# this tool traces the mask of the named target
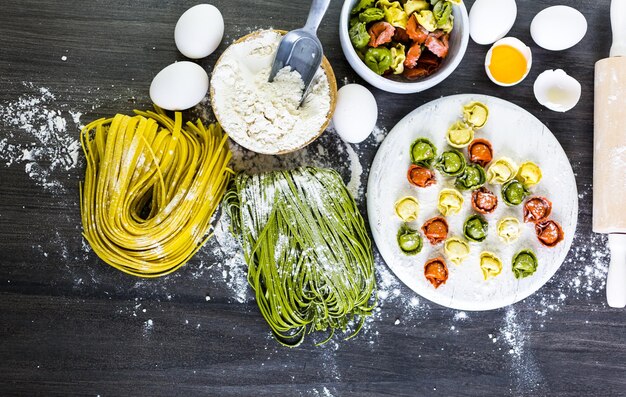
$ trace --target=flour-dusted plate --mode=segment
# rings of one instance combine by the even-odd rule
[[[490,310],[506,306],[526,298],[545,284],[556,272],[567,255],[575,234],[578,212],[577,188],[572,168],[560,144],[548,128],[527,111],[509,102],[493,97],[480,95],[464,94],[439,99],[424,105],[409,114],[394,127],[380,147],[370,171],[367,198],[368,215],[374,239],[386,263],[402,282],[423,297],[444,306],[461,310]],[[444,257],[443,244],[432,246],[424,237],[424,247],[418,255],[407,256],[398,248],[397,233],[403,222],[394,213],[394,202],[407,195],[417,197],[421,207],[418,219],[409,226],[420,230],[425,221],[440,214],[437,208],[438,193],[444,188],[454,188],[454,178],[448,178],[437,172],[437,184],[426,188],[417,188],[408,183],[406,173],[411,163],[410,148],[413,141],[420,137],[427,137],[437,146],[438,154],[449,148],[445,138],[446,131],[456,121],[462,118],[462,105],[478,100],[489,106],[489,119],[484,128],[476,131],[476,138],[486,138],[493,144],[494,158],[507,157],[519,164],[529,160],[538,164],[544,175],[539,184],[530,188],[533,196],[545,196],[554,204],[550,218],[561,224],[566,238],[554,248],[543,247],[538,241],[533,224],[523,222],[522,205],[510,208],[502,201],[500,185],[486,185],[498,195],[499,205],[495,212],[484,216],[489,224],[488,238],[482,243],[471,243],[471,255],[458,266],[446,259],[449,275],[447,282],[436,289],[424,277],[424,263],[431,258]],[[512,258],[519,250],[531,248],[538,257],[538,269],[532,276],[517,280],[512,270]],[[518,240],[510,244],[503,243],[496,234],[497,220],[512,215],[521,221],[522,233]],[[497,276],[485,281],[479,264],[479,256],[484,250],[496,253],[502,260],[504,270]],[[465,201],[461,213],[446,217],[450,227],[449,236],[463,237],[463,225],[467,217],[474,213],[471,207],[471,192],[463,192]]]

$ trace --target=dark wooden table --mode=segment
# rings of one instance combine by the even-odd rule
[[[609,1],[566,1],[584,13],[590,28],[583,42],[568,51],[553,53],[536,47],[529,36],[530,20],[540,9],[563,2],[553,0],[519,1],[518,19],[510,34],[533,46],[534,66],[528,78],[516,88],[502,89],[489,82],[482,67],[487,48],[471,42],[460,68],[442,84],[426,92],[402,97],[373,89],[380,108],[379,138],[412,109],[441,96],[467,92],[495,95],[522,106],[548,125],[562,144],[576,172],[580,201],[579,226],[572,251],[555,277],[536,294],[512,307],[483,313],[460,313],[425,302],[395,280],[379,257],[377,264],[383,297],[380,308],[359,336],[347,342],[338,338],[323,347],[314,347],[312,337],[295,350],[282,347],[273,341],[245,282],[245,275],[232,247],[214,239],[177,274],[152,281],[128,277],[102,263],[81,239],[78,187],[85,164],[80,158],[76,164],[66,146],[78,138],[78,125],[103,117],[149,107],[148,87],[153,76],[165,65],[184,58],[176,51],[172,32],[178,16],[197,1],[143,1],[101,0],[79,1],[23,0],[2,2],[0,17],[0,395],[164,395],[260,396],[471,395],[583,395],[606,396],[626,395],[626,312],[606,307],[603,282],[608,260],[605,238],[591,233],[593,70],[595,61],[606,56],[610,48]],[[304,23],[309,2],[268,0],[215,0],[225,17],[226,37],[217,52],[199,63],[209,70],[225,47],[236,38],[258,28],[297,28]],[[540,108],[531,91],[535,77],[547,68],[563,68],[583,84],[582,100],[574,110],[563,115]],[[310,159],[341,171],[347,181],[358,166],[345,145],[330,131],[311,150],[280,162],[284,167],[305,163]],[[337,36],[341,0],[333,0],[319,35],[340,83],[361,81],[345,61]],[[367,142],[353,147],[363,168],[361,183],[366,184],[368,170],[379,143],[373,136]],[[49,130],[57,131],[51,139],[40,138]],[[364,195],[358,201],[364,211]]]

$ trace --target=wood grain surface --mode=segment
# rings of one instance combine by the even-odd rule
[[[15,123],[0,119],[0,395],[201,396],[599,396],[626,396],[626,311],[607,308],[602,283],[608,260],[605,238],[591,233],[593,110],[593,63],[608,55],[610,45],[609,2],[539,0],[518,2],[518,18],[511,33],[533,47],[534,66],[526,81],[513,88],[499,88],[487,80],[483,64],[487,49],[471,42],[461,66],[443,83],[424,93],[402,96],[373,90],[380,108],[379,127],[388,130],[411,110],[433,99],[461,92],[494,95],[526,108],[552,130],[567,153],[577,176],[580,203],[579,226],[572,251],[558,273],[536,294],[510,308],[482,313],[461,313],[422,301],[411,311],[405,305],[415,295],[405,286],[391,287],[391,294],[408,299],[387,299],[361,335],[347,342],[339,339],[319,348],[310,339],[296,349],[286,349],[273,341],[249,291],[242,303],[234,297],[232,280],[222,276],[228,265],[217,241],[212,241],[188,264],[173,276],[147,281],[126,276],[104,264],[82,242],[77,188],[83,173],[83,165],[53,174],[61,189],[42,188],[20,159],[7,159],[7,144],[27,144],[24,133]],[[69,111],[82,112],[81,123],[150,106],[148,90],[152,77],[168,63],[184,59],[175,48],[172,31],[179,15],[197,1],[113,0],[59,1],[2,1],[0,12],[0,115],[21,98],[48,89],[55,97],[45,106],[60,110],[70,123]],[[208,70],[230,42],[258,28],[294,29],[304,24],[309,2],[304,0],[213,0],[225,16],[225,38],[217,52],[198,62]],[[565,52],[550,52],[535,46],[528,31],[533,16],[544,7],[564,3],[580,9],[587,18],[590,28],[582,43]],[[531,91],[535,77],[547,68],[563,68],[583,84],[582,100],[575,109],[563,115],[540,108]],[[344,59],[337,34],[341,1],[333,0],[319,34],[340,86],[348,82],[362,82]],[[348,180],[350,173],[343,143],[329,131],[319,141],[336,159],[329,163]],[[379,142],[373,137],[354,148],[364,169],[361,180],[364,184]],[[67,131],[77,139],[79,131],[69,123]],[[386,266],[379,257],[376,265],[383,274]],[[365,209],[364,197],[359,197],[360,208]]]

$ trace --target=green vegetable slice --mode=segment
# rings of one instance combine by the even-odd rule
[[[462,175],[458,176],[455,185],[458,189],[463,190],[473,190],[477,189],[481,187],[485,184],[486,180],[486,175],[484,169],[480,165],[476,164],[467,164],[464,171]]]
[[[526,187],[520,182],[516,179],[514,179],[503,185],[502,190],[502,196],[503,200],[507,205],[512,206],[516,206],[522,203],[524,200],[530,193]]]
[[[488,230],[488,223],[482,216],[478,215],[471,215],[466,221],[464,225],[464,236],[469,240],[475,242],[481,242],[485,240],[487,236]]]
[[[366,47],[370,40],[370,36],[366,28],[366,24],[363,22],[357,22],[353,27],[349,29],[349,36],[352,43],[354,47],[358,49],[362,49]]]
[[[413,142],[411,146],[411,160],[413,164],[421,165],[429,168],[435,159],[437,154],[437,150],[431,141],[426,138],[419,138]]]
[[[452,149],[454,150],[449,150],[442,153],[433,166],[443,174],[450,177],[455,177],[460,175],[464,173],[466,166],[466,161],[464,155],[460,151]]]
[[[537,258],[535,254],[532,250],[528,249],[524,249],[519,252],[513,257],[512,264],[512,269],[514,274],[517,279],[521,279],[533,275],[536,271],[538,266],[538,262]]]
[[[380,47],[378,48],[368,48],[364,56],[364,62],[371,70],[380,75],[384,74],[392,65],[392,59],[391,52],[388,48]]]
[[[398,245],[403,252],[408,255],[414,255],[422,251],[423,244],[423,240],[419,232],[419,231],[411,229],[407,225],[403,225],[400,229],[397,236]]]
[[[302,342],[306,334],[316,331],[328,331],[328,337],[322,343],[328,341],[336,330],[345,330],[349,327],[353,331],[348,338],[355,336],[375,307],[376,284],[372,248],[362,216],[338,173],[332,170],[308,167],[289,171],[281,171],[251,175],[241,173],[236,176],[225,198],[225,209],[231,218],[231,228],[240,240],[248,267],[248,281],[254,291],[258,307],[279,342],[289,346],[296,346]]]

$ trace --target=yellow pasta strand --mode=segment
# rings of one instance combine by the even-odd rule
[[[126,273],[141,277],[160,277],[175,271],[189,260],[209,238],[210,221],[224,194],[233,171],[227,166],[232,156],[227,143],[228,137],[217,123],[205,127],[199,120],[195,123],[189,122],[183,126],[181,113],[177,112],[173,121],[158,107],[155,112],[135,111],[136,116],[118,115],[112,118],[95,120],[81,130],[81,142],[86,159],[85,179],[80,188],[80,195],[83,235],[97,255],[108,264]]]

